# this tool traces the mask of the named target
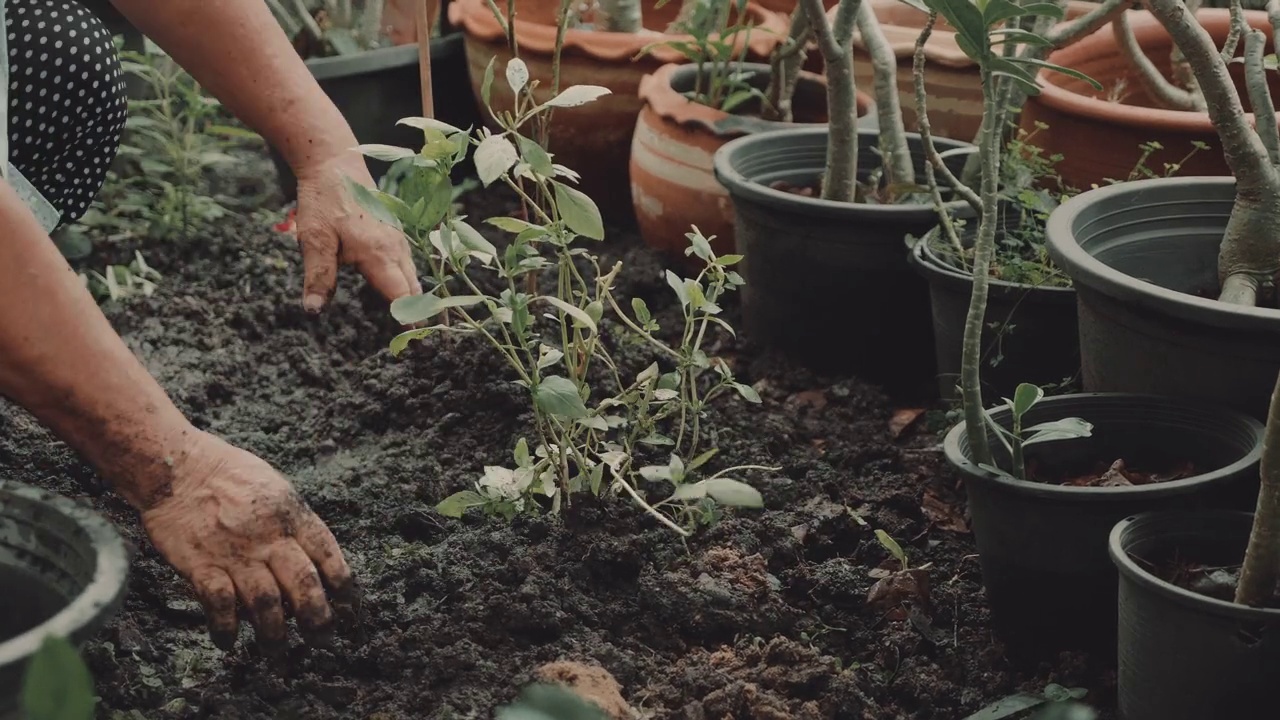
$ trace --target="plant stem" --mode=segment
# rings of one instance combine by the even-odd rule
[[[1176,110],[1191,111],[1205,111],[1204,98],[1174,85],[1164,77],[1138,43],[1125,14],[1120,14],[1115,19],[1112,26],[1116,41],[1129,60],[1137,70],[1142,83],[1152,98],[1165,107]]]
[[[787,40],[774,51],[770,58],[771,70],[770,81],[765,93],[767,99],[764,111],[764,119],[786,122],[794,122],[793,98],[805,57],[805,45],[812,32],[812,27],[803,3],[798,3],[792,15]]]
[[[857,128],[856,97],[856,83],[853,71],[852,46],[852,34],[862,0],[841,0],[837,10],[834,28],[827,18],[822,0],[801,0],[811,20],[826,67],[828,82],[827,90],[829,125],[824,178],[821,197],[827,200],[852,203],[856,200],[859,146]]]
[[[980,380],[981,340],[987,302],[990,266],[994,251],[997,214],[1002,122],[1003,114],[992,86],[993,74],[983,67],[984,109],[980,148],[982,160],[981,195],[983,210],[976,239],[972,274],[973,286],[964,330],[961,372],[961,388],[967,432],[973,461],[978,464],[992,464],[992,455],[988,440]]]
[[[933,140],[927,107],[927,96],[924,83],[925,58],[924,47],[932,33],[937,17],[937,12],[931,12],[916,42],[913,58],[913,76],[918,112],[918,130],[929,161],[925,166],[926,183],[930,190],[931,198],[947,238],[957,253],[957,257],[964,258],[965,250],[956,230],[952,219],[943,201],[936,175],[939,171],[978,213],[982,211],[981,200],[970,188],[961,184],[950,172],[937,150]]]
[[[1253,524],[1235,597],[1236,603],[1252,606],[1262,605],[1274,597],[1280,570],[1280,378],[1278,378],[1271,400],[1262,447],[1261,464],[1261,484]]]
[[[1267,83],[1267,74],[1264,64],[1264,53],[1267,40],[1265,34],[1258,30],[1249,30],[1245,38],[1245,77],[1247,91],[1255,118],[1255,129],[1268,152],[1268,157],[1273,165],[1280,164],[1280,131],[1277,127],[1275,107]]]
[[[915,184],[914,165],[905,135],[899,97],[897,78],[897,59],[885,36],[870,4],[863,3],[858,12],[857,25],[867,52],[871,59],[874,73],[874,87],[879,124],[879,143],[890,185],[906,186]]]

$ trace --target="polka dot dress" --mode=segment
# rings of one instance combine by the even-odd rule
[[[127,115],[125,83],[111,35],[97,17],[74,0],[5,0],[10,80],[9,116],[10,162],[60,211],[64,225],[81,217],[103,185],[107,171],[116,154]]]

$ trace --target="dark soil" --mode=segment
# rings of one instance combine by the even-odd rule
[[[18,408],[0,406],[0,472],[13,479],[84,497],[114,519],[139,550],[125,609],[87,650],[105,718],[362,719],[485,717],[513,697],[543,663],[572,659],[607,668],[632,706],[654,718],[825,718],[957,720],[1015,691],[1039,692],[1049,682],[1089,688],[1091,703],[1108,708],[1114,694],[1106,659],[1067,655],[1040,666],[1013,666],[990,631],[974,544],[966,528],[962,498],[921,415],[857,379],[818,377],[731,340],[716,348],[764,398],[760,407],[730,400],[712,410],[708,423],[725,460],[782,467],[776,478],[756,481],[768,504],[763,511],[729,513],[719,524],[684,543],[620,499],[576,502],[564,518],[446,520],[433,510],[434,503],[474,482],[486,464],[504,464],[529,418],[522,392],[490,351],[474,342],[433,340],[393,359],[385,347],[396,330],[384,304],[351,272],[344,272],[331,310],[313,318],[300,309],[301,267],[293,239],[270,232],[278,214],[230,222],[188,241],[144,246],[148,262],[165,276],[155,297],[105,307],[112,323],[195,423],[262,456],[290,476],[341,542],[366,591],[364,626],[325,650],[295,644],[284,662],[268,662],[249,641],[225,657],[210,644],[188,587],[156,556],[127,505],[101,488],[89,467]],[[673,306],[656,257],[641,247],[634,230],[614,229],[600,251],[627,264],[619,285],[622,295],[642,297],[657,314]],[[868,603],[869,590],[900,567],[872,531],[881,528],[900,544],[916,571],[910,592]],[[511,210],[506,196],[470,196],[465,212],[476,220]],[[95,253],[95,265],[128,248]],[[916,595],[923,572],[928,598]]]
[[[1197,475],[1196,466],[1189,461],[1171,461],[1155,466],[1148,466],[1141,463],[1126,462],[1124,457],[1113,461],[1107,460],[1099,461],[1089,470],[1082,472],[1072,468],[1056,467],[1046,467],[1032,459],[1027,460],[1027,477],[1032,481],[1058,485],[1100,487],[1125,487],[1168,482]]]

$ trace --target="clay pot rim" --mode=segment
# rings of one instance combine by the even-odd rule
[[[750,133],[792,126],[799,127],[823,127],[827,123],[818,123],[770,121],[742,116],[736,116],[718,109],[694,102],[674,90],[671,85],[672,76],[687,64],[669,63],[646,75],[641,79],[638,96],[648,109],[663,119],[684,127],[696,128],[726,139],[739,137]],[[824,87],[828,84],[825,76],[801,70],[799,82]],[[874,107],[874,101],[866,93],[858,92],[857,99],[861,117],[867,115]],[[744,63],[745,68],[768,71],[771,67],[762,63]],[[722,124],[727,118],[735,118],[741,121],[728,126]]]
[[[571,29],[566,32],[563,49],[566,54],[579,53],[607,62],[629,62],[646,47],[662,40],[683,39],[690,36],[658,34],[648,35]],[[485,42],[505,41],[505,35],[484,0],[453,0],[448,7],[449,20],[470,36]],[[748,2],[747,13],[758,22],[746,46],[751,54],[765,58],[787,34],[789,28],[778,14],[764,9],[754,2]],[[520,20],[517,14],[515,29],[520,51],[550,56],[554,53],[557,27]],[[647,55],[660,64],[685,62],[684,57],[677,51],[668,47],[655,47]],[[736,46],[741,49],[743,42],[737,39]]]
[[[1207,112],[1172,110],[1117,103],[1076,93],[1060,84],[1069,81],[1066,76],[1041,69],[1038,79],[1042,89],[1037,101],[1060,112],[1121,126],[1158,129],[1167,132],[1201,133],[1214,131]],[[1097,56],[1109,48],[1118,58],[1122,55],[1108,26],[1072,45],[1050,54],[1048,62],[1072,68],[1075,58],[1082,55]],[[1131,28],[1141,45],[1145,35],[1156,34],[1168,38],[1167,31],[1149,11],[1129,11]],[[1219,26],[1225,31],[1229,23],[1229,9],[1208,8],[1197,11],[1197,19],[1211,32]],[[1252,28],[1271,30],[1266,12],[1247,10],[1244,15]],[[1246,117],[1253,118],[1253,113],[1246,113]]]

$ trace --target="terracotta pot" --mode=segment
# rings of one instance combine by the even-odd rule
[[[925,85],[929,100],[928,110],[933,135],[972,142],[980,128],[983,102],[978,66],[965,55],[956,42],[954,28],[939,18],[925,47],[926,60]],[[918,131],[917,113],[912,66],[915,44],[928,15],[900,0],[867,0],[871,5],[899,62],[897,78],[905,128],[910,132]],[[859,35],[855,34],[854,64],[856,81],[860,89],[873,93],[874,77],[871,62]],[[1093,3],[1069,0],[1066,18],[1071,19],[1084,14],[1094,7]],[[816,72],[823,72],[822,58],[815,45],[808,54],[806,68]],[[827,15],[834,21],[834,10]]]
[[[394,45],[405,45],[417,42],[417,8],[423,0],[385,0],[383,15],[383,26],[388,37]],[[439,22],[442,18],[440,11],[441,3],[449,0],[425,0],[428,4],[428,11],[433,23]]]
[[[1164,147],[1147,158],[1145,166],[1161,174],[1166,163],[1180,162],[1192,149],[1192,142],[1202,142],[1211,147],[1192,156],[1180,169],[1179,176],[1229,176],[1230,172],[1221,151],[1219,139],[1206,113],[1169,110],[1158,107],[1146,93],[1137,74],[1117,44],[1108,27],[1074,45],[1051,54],[1048,61],[1075,69],[1099,81],[1105,87],[1100,93],[1085,83],[1061,74],[1041,72],[1042,93],[1025,104],[1021,127],[1031,129],[1037,121],[1049,126],[1037,134],[1034,141],[1050,155],[1064,155],[1057,168],[1066,184],[1080,190],[1128,178],[1142,155],[1141,145],[1155,140]],[[1160,22],[1147,12],[1132,11],[1131,24],[1139,45],[1168,78],[1172,41]],[[1220,48],[1229,31],[1229,9],[1208,9],[1197,12],[1197,18]],[[1245,11],[1249,24],[1271,38],[1272,30],[1264,11]],[[1229,65],[1247,112],[1249,105],[1243,82],[1242,66],[1237,63]],[[1272,95],[1280,94],[1280,79],[1268,72]],[[1107,100],[1113,92],[1125,92],[1121,102]]]
[[[713,249],[720,255],[735,252],[733,205],[728,192],[714,177],[713,154],[730,140],[746,135],[786,127],[790,124],[729,113],[688,100],[683,93],[692,90],[697,71],[692,66],[670,64],[641,79],[639,97],[644,103],[633,137],[630,164],[631,195],[640,232],[647,245],[679,258],[689,245],[686,235],[695,224],[706,237],[714,236]],[[827,123],[826,82],[822,76],[803,72],[794,97],[796,124],[818,125]],[[748,64],[745,69],[756,72],[751,82],[763,90],[770,79],[770,66],[763,64]],[[858,116],[865,116],[872,103],[870,96],[858,94]],[[860,128],[869,128],[875,125],[860,123]]]
[[[791,16],[798,4],[798,0],[757,0],[758,4],[765,9],[783,15]],[[840,0],[824,0],[824,5],[827,9],[831,9],[839,4]]]
[[[584,84],[608,87],[612,94],[581,107],[557,110],[551,127],[549,152],[562,164],[581,174],[580,187],[596,201],[607,219],[630,220],[632,209],[627,173],[631,139],[642,104],[638,94],[641,78],[666,64],[684,62],[683,55],[663,46],[641,57],[636,56],[647,46],[665,37],[657,33],[619,33],[574,29],[567,31],[561,63],[561,88]],[[504,34],[485,0],[453,0],[448,16],[465,31],[469,72],[478,102],[484,102],[480,91],[486,66],[493,57],[498,80],[492,84],[491,100],[495,108],[510,109],[513,99],[507,84],[501,81],[502,71],[511,56]],[[558,0],[521,0],[513,26],[521,57],[529,68],[530,80],[538,82],[537,95],[541,101],[550,98]],[[748,59],[764,60],[788,30],[784,19],[750,2],[746,8],[751,20],[762,29],[749,34]],[[675,19],[680,3],[668,2],[657,8],[658,0],[644,0],[642,4],[647,27],[663,29]]]

